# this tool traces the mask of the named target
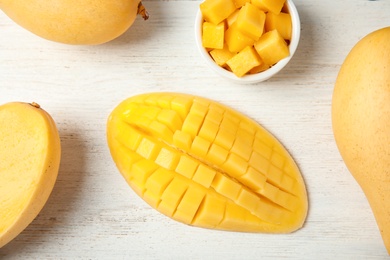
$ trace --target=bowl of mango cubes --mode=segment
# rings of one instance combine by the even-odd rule
[[[196,18],[195,26],[196,42],[199,50],[206,63],[216,72],[222,76],[239,83],[258,83],[269,79],[285,67],[292,57],[297,48],[300,37],[300,21],[298,12],[292,0],[204,0],[200,5]]]

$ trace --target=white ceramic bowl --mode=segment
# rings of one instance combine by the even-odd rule
[[[289,47],[290,55],[283,59],[273,66],[265,71],[255,74],[246,75],[240,78],[235,75],[231,72],[217,65],[209,54],[206,50],[202,45],[202,29],[203,17],[199,8],[198,12],[196,16],[195,27],[195,33],[196,43],[201,55],[212,70],[213,70],[220,75],[228,79],[238,83],[247,83],[249,84],[261,82],[267,80],[276,74],[284,68],[291,59],[297,49],[300,38],[300,21],[298,12],[292,0],[286,0],[289,13],[290,13],[292,21],[292,38]]]

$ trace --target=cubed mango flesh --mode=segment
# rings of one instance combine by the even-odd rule
[[[265,63],[271,66],[275,64],[284,58],[289,57],[289,50],[288,46],[286,42],[277,30],[272,30],[262,35],[259,40],[255,42],[254,46],[257,52]]]
[[[286,1],[287,0],[251,0],[251,3],[258,7],[262,10],[266,12],[271,12],[275,14],[279,14],[282,10]]]
[[[200,4],[200,8],[202,13],[205,20],[206,21],[212,23],[216,25],[223,21],[225,19],[235,11],[236,9],[235,1],[233,0],[206,0]]]
[[[222,22],[216,25],[212,23],[206,22],[203,23],[202,43],[203,47],[207,48],[218,49],[223,49],[224,43],[225,24],[226,23]]]
[[[210,51],[210,55],[211,55],[213,59],[217,64],[218,65],[222,67],[226,66],[226,62],[230,59],[236,54],[231,52],[230,52],[226,44],[225,44],[223,48],[224,49],[212,49],[214,50]]]
[[[254,40],[258,40],[263,33],[266,16],[266,14],[250,3],[246,3],[240,10],[237,18],[235,22],[237,29]]]
[[[282,59],[290,55],[289,49],[289,45],[292,38],[292,21],[287,2],[286,0],[229,0],[225,3],[220,0],[205,0],[200,6],[203,17],[202,28],[202,42],[203,46],[217,65],[233,73],[237,76],[242,77],[249,74],[254,74],[262,72],[270,68]],[[238,55],[238,53],[243,51],[247,46],[254,47],[260,57],[255,60],[253,55],[243,55],[251,53],[246,51],[242,54]],[[242,61],[244,56],[248,58],[251,57],[248,61],[255,61],[255,63],[247,63]],[[282,41],[274,31],[278,33],[284,41]],[[232,59],[230,66],[226,62]],[[143,119],[147,125],[149,119]],[[259,65],[252,66],[256,63]],[[235,59],[232,58],[237,55]],[[245,71],[244,75],[241,74]]]
[[[274,13],[269,12],[266,14],[265,27],[265,31],[271,31],[276,29],[285,40],[291,40],[292,32],[292,25],[291,14],[282,12],[278,14],[274,14]]]
[[[240,52],[226,62],[229,67],[232,71],[237,77],[241,77],[243,76],[252,69],[262,64],[262,62],[260,58],[253,47],[251,46],[247,46]]]
[[[243,6],[247,3],[251,1],[252,0],[234,0],[235,5],[237,9],[241,8]]]
[[[225,41],[227,45],[230,52],[235,53],[239,52],[245,48],[245,47],[253,45],[255,41],[251,38],[243,33],[237,28],[236,23],[234,23],[226,30],[225,35]]]
[[[206,228],[251,232],[286,233],[299,229],[305,221],[308,206],[305,185],[299,170],[294,161],[282,144],[260,125],[237,111],[211,100],[191,95],[175,93],[149,93],[128,98],[118,105],[110,114],[107,125],[107,139],[112,157],[122,175],[138,195],[153,208],[173,219],[186,224]],[[154,122],[165,125],[170,131],[159,132],[154,130]],[[140,118],[149,118],[149,124],[145,124]],[[180,119],[172,115],[180,115]]]
[[[226,18],[227,27],[229,28],[236,20],[238,16],[240,9],[236,9],[236,11],[231,14],[228,18]]]

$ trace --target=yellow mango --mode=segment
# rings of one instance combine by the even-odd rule
[[[52,117],[35,103],[30,104],[18,102],[13,102],[0,106],[0,196],[0,248],[7,244],[25,229],[29,225],[42,209],[50,195],[56,180],[59,168],[61,153],[60,138],[56,127]]]
[[[107,141],[113,159],[120,172],[133,190],[151,206],[163,214],[177,221],[193,226],[223,230],[254,232],[283,233],[292,232],[302,227],[306,217],[308,204],[305,185],[299,170],[292,158],[279,141],[260,125],[237,111],[209,99],[185,94],[173,93],[149,93],[131,97],[120,103],[110,114],[107,124]],[[165,125],[169,131],[157,131],[162,128],[160,124]],[[148,118],[147,124],[143,118]]]
[[[263,33],[266,16],[266,14],[250,3],[246,3],[240,10],[237,17],[236,22],[237,29],[254,40],[258,40]]]
[[[371,32],[356,43],[344,60],[336,79],[332,100],[332,124],[335,140],[340,153],[348,169],[362,189],[366,196],[376,220],[377,225],[388,253],[390,256],[390,58],[390,27],[385,27]]]
[[[215,25],[220,23],[230,15],[236,10],[235,1],[233,0],[206,0],[200,4],[200,9],[202,13],[203,17],[206,22],[209,22],[215,24]]]
[[[53,0],[49,1],[43,0],[0,0],[0,9],[18,24],[35,34],[41,37],[49,40],[68,44],[85,45],[93,45],[105,43],[114,39],[125,33],[134,22],[136,18],[137,14],[141,14],[145,20],[149,17],[144,7],[139,0],[111,0],[107,1],[85,0]]]
[[[258,41],[254,43],[254,47],[261,58],[266,64],[271,66],[275,64],[282,59],[289,56],[289,48],[287,44],[277,30],[272,30],[262,35]]]
[[[206,22],[204,22],[202,26],[202,43],[203,47],[207,48],[216,49],[223,49],[224,43],[225,24],[226,23],[222,22],[216,25],[212,23]]]
[[[264,12],[268,12],[269,11],[266,7],[262,2],[262,0],[251,0],[251,2],[250,0],[251,4],[255,5],[260,10]]]
[[[230,52],[225,44],[223,48],[224,49],[213,49],[210,53],[211,56],[216,63],[218,65],[222,67],[226,66],[226,62],[230,59],[236,54],[231,52]]]
[[[233,23],[225,32],[225,41],[227,45],[230,52],[235,53],[239,52],[245,48],[245,47],[250,46],[254,44],[255,40],[244,34],[237,28],[236,23]]]
[[[226,18],[227,27],[230,27],[236,20],[238,16],[240,9],[237,9],[236,11],[232,13],[229,17]]]
[[[282,10],[286,1],[287,0],[251,0],[252,5],[253,4],[262,10],[266,12],[271,12],[275,14],[279,14]]]
[[[271,31],[276,29],[285,40],[291,40],[292,30],[292,25],[291,14],[282,12],[278,14],[274,14],[274,13],[269,12],[266,14],[265,27],[265,31]]]
[[[235,5],[237,9],[239,9],[247,3],[248,3],[252,0],[234,0]]]
[[[253,74],[262,72],[270,68],[271,67],[267,64],[263,62],[260,65],[253,68],[248,72],[251,74]]]
[[[241,77],[243,76],[248,72],[255,67],[259,66],[263,63],[258,55],[252,46],[247,46],[240,52],[226,62],[229,67],[232,71],[237,77]]]

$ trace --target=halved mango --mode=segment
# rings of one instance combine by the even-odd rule
[[[18,102],[13,102],[0,106],[0,213],[0,248],[12,240],[29,225],[42,209],[50,195],[56,180],[59,168],[61,153],[60,138],[55,124],[51,116],[36,104],[30,104]]]
[[[175,93],[149,93],[128,98],[118,105],[109,116],[107,124],[107,141],[113,159],[120,172],[134,191],[150,205],[167,216],[183,223],[200,227],[236,231],[280,233],[292,232],[302,227],[306,217],[308,204],[305,185],[299,170],[293,159],[279,141],[260,125],[237,111],[211,100],[191,95]],[[161,115],[163,109],[167,109],[181,119],[180,123],[170,124],[171,131],[156,131],[154,122],[165,125],[169,120]],[[159,100],[170,100],[170,105],[160,105]],[[147,124],[139,118],[150,118]]]

